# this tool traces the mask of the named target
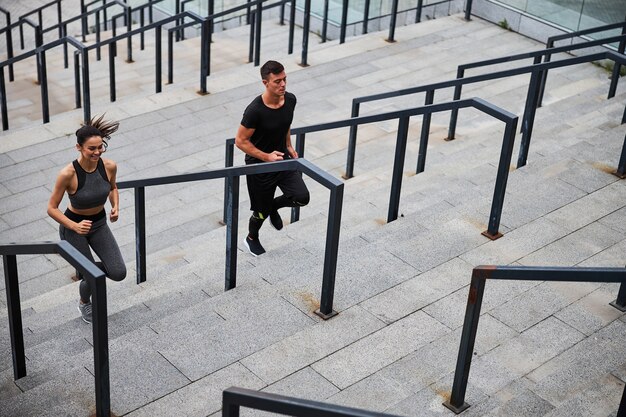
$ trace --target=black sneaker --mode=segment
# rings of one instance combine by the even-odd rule
[[[283,227],[283,222],[281,217],[277,210],[275,210],[270,213],[270,224],[277,230],[281,230]]]
[[[265,250],[261,244],[259,239],[251,239],[247,236],[244,240],[244,244],[250,253],[255,257],[261,255],[266,252],[265,251]]]
[[[90,303],[84,304],[81,302],[79,302],[78,308],[81,314],[83,320],[87,323],[92,323],[92,304]]]

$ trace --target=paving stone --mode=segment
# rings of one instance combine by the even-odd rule
[[[410,353],[422,345],[429,342],[445,333],[444,327],[420,311],[392,324],[372,335],[361,339],[355,343],[329,356],[314,364],[312,368],[339,387],[343,389],[362,379],[372,373]]]
[[[373,332],[382,328],[383,324],[358,306],[342,311],[335,319],[317,324],[280,341],[241,360],[243,365],[268,384],[272,384],[321,359]]]

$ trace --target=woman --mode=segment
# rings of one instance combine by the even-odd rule
[[[102,116],[91,120],[76,131],[78,158],[63,168],[58,175],[47,209],[47,214],[60,224],[59,231],[61,239],[67,241],[90,260],[94,261],[90,248],[92,248],[102,262],[95,263],[110,278],[116,281],[122,281],[126,275],[126,268],[116,241],[107,224],[104,206],[108,197],[111,205],[110,218],[111,223],[117,221],[119,213],[119,197],[116,181],[117,166],[114,161],[102,158],[102,154],[106,151],[110,135],[117,131],[120,123],[105,121]],[[79,287],[80,299],[78,307],[84,322],[92,323],[91,288],[86,280],[82,280]],[[69,205],[64,213],[59,210],[59,205],[66,192],[69,198]]]

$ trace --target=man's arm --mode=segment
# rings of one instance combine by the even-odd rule
[[[240,124],[235,139],[235,145],[246,154],[265,162],[270,162],[283,160],[283,153],[278,151],[274,151],[270,153],[263,152],[254,145],[250,140],[255,131],[253,128],[247,128]]]
[[[287,151],[293,159],[294,159],[298,158],[298,154],[291,144],[291,135],[290,130],[289,128],[286,134],[286,147]]]

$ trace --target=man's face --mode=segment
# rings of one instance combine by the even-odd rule
[[[270,73],[267,80],[262,80],[264,84],[269,93],[273,95],[282,96],[285,94],[286,88],[287,78],[284,71],[278,74],[274,74]]]

